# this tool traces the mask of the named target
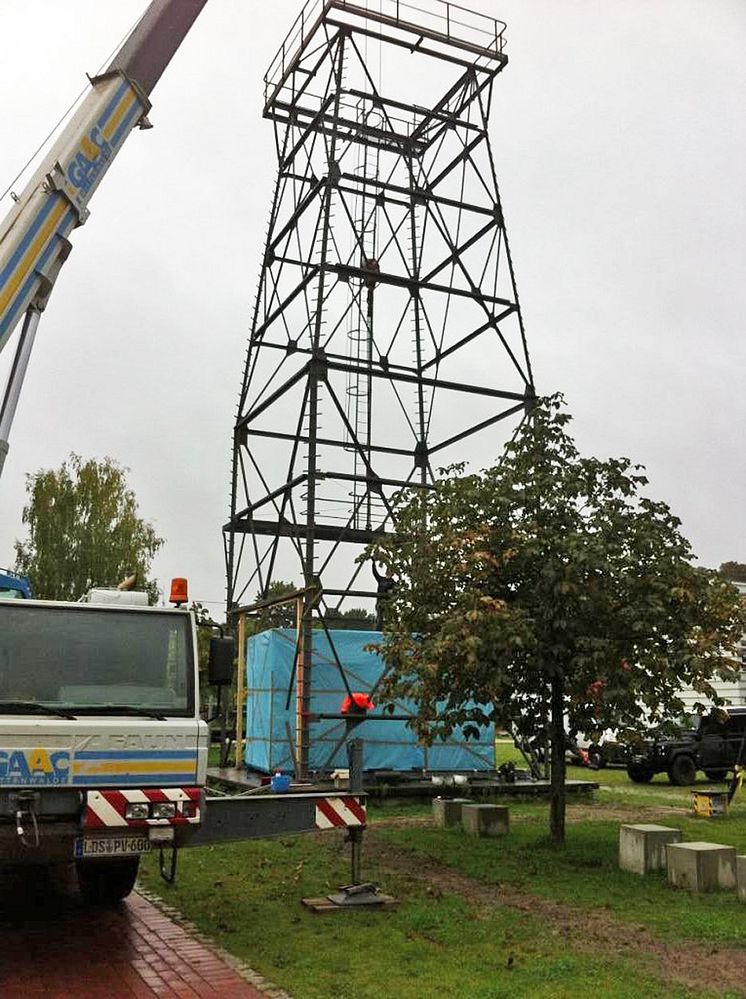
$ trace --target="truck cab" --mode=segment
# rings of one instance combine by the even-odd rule
[[[208,747],[208,728],[198,715],[198,673],[195,618],[187,609],[148,607],[145,594],[97,590],[79,604],[30,600],[0,600],[0,865],[76,863],[82,892],[97,901],[115,901],[127,894],[134,882],[140,853],[159,847],[182,845],[201,822]]]
[[[0,569],[0,599],[30,599],[32,596],[31,587],[28,579],[16,573],[6,569]]]

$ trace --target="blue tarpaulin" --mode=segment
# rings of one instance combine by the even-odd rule
[[[456,730],[448,741],[436,741],[429,748],[418,745],[415,733],[404,721],[387,720],[374,692],[384,670],[384,663],[376,653],[364,650],[367,644],[381,640],[381,633],[374,631],[330,630],[334,651],[324,631],[314,631],[310,712],[315,713],[339,713],[347,691],[335,659],[335,652],[353,692],[371,693],[375,707],[353,731],[353,736],[364,738],[364,765],[366,770],[422,770],[466,772],[494,769],[494,726],[481,728],[479,739],[463,739]],[[295,629],[271,629],[253,636],[247,641],[246,765],[263,772],[292,771],[295,740],[295,699],[294,664],[296,648]],[[318,720],[311,724],[309,768],[315,771],[346,767],[345,721],[336,720]],[[414,715],[414,705],[408,701],[396,701],[394,714]]]

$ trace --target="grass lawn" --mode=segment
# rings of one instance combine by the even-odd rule
[[[347,849],[337,834],[276,839],[183,852],[176,886],[161,884],[152,857],[144,867],[142,881],[225,947],[296,997],[464,997],[468,999],[507,997],[574,997],[592,991],[602,997],[746,995],[746,973],[740,982],[732,963],[741,959],[746,911],[732,892],[699,897],[670,889],[662,876],[635,877],[616,869],[619,822],[655,821],[684,829],[685,840],[708,839],[746,849],[746,798],[737,804],[727,820],[696,820],[686,815],[691,792],[658,781],[642,786],[631,784],[623,771],[604,770],[592,776],[604,785],[593,797],[569,807],[566,849],[558,851],[547,843],[547,803],[511,803],[511,833],[501,840],[473,840],[458,830],[434,830],[429,821],[430,805],[371,807],[363,874],[402,901],[398,910],[314,916],[299,905],[301,897],[322,895],[349,879]],[[588,770],[573,770],[570,776],[589,777]]]

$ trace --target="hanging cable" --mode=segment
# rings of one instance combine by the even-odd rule
[[[67,118],[88,90],[87,85],[74,100],[70,107],[68,108],[24,164],[0,196],[0,201],[11,191],[16,182],[23,174]]]
[[[12,188],[62,125],[67,120],[89,90],[88,83],[81,91],[24,164],[0,196],[0,201],[5,198],[7,194],[11,193]],[[98,76],[130,36],[139,22],[139,16],[118,43],[104,60],[95,75]]]

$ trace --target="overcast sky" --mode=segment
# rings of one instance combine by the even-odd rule
[[[648,466],[650,494],[671,504],[703,565],[746,559],[744,437],[746,202],[744,195],[746,4],[738,0],[475,0],[473,7],[507,21],[509,65],[496,81],[492,132],[503,203],[538,392],[565,392],[581,450],[601,457],[624,454]],[[13,540],[21,536],[25,473],[57,465],[72,449],[85,457],[111,456],[127,466],[142,513],[168,541],[155,566],[163,586],[173,574],[189,576],[192,595],[219,613],[224,594],[221,526],[228,517],[232,430],[275,170],[272,125],[261,118],[263,73],[300,8],[300,0],[211,0],[153,93],[152,131],[134,132],[91,202],[91,220],[73,234],[73,248],[42,323],[15,423],[0,493],[0,565],[13,563]],[[83,6],[71,0],[0,0],[0,192],[146,7],[144,0],[112,0]],[[0,357],[0,379],[5,381],[16,338]]]

